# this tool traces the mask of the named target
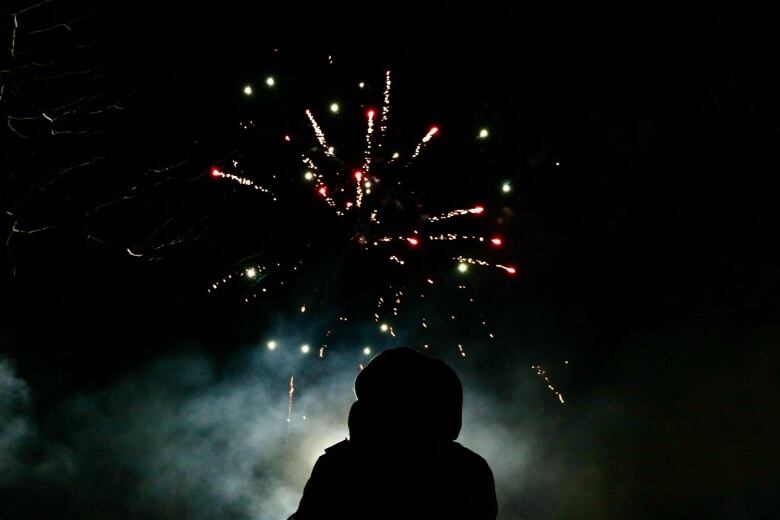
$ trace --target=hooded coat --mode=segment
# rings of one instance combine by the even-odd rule
[[[462,386],[455,372],[442,361],[431,359],[407,347],[383,352],[373,359],[357,377],[355,385],[357,400],[350,409],[349,424],[350,438],[327,449],[318,460],[306,485],[298,510],[291,518],[295,520],[371,520],[400,519],[495,520],[497,511],[493,474],[483,458],[455,442],[462,424]]]

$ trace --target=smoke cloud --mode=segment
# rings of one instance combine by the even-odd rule
[[[17,513],[45,508],[51,517],[99,517],[108,509],[120,517],[148,518],[239,519],[282,519],[294,511],[311,468],[323,449],[347,436],[347,414],[354,397],[352,386],[359,367],[357,362],[339,360],[337,353],[324,358],[320,373],[302,371],[299,353],[273,351],[260,346],[241,351],[226,362],[217,363],[201,352],[191,351],[165,357],[103,389],[70,397],[43,420],[49,431],[43,435],[33,413],[33,397],[28,385],[16,375],[7,359],[0,362],[0,417],[3,425],[0,435],[0,485],[6,490],[24,488],[22,495],[11,499]],[[534,478],[515,479],[531,464],[533,443],[529,439],[533,432],[495,423],[509,413],[487,394],[480,394],[467,384],[464,432],[460,441],[484,455],[492,464],[502,494],[514,493]],[[289,376],[296,375],[293,411],[288,424]],[[295,343],[281,339],[279,345]]]
[[[315,363],[300,352],[297,337],[277,337],[278,349],[271,351],[263,344],[246,348],[221,361],[193,348],[166,355],[102,388],[71,395],[46,413],[36,412],[34,393],[6,359],[0,358],[0,495],[5,517],[89,518],[282,519],[294,511],[311,468],[323,449],[347,436],[347,414],[354,397],[352,386],[360,364],[369,358],[334,351]],[[680,519],[691,511],[711,513],[713,518],[737,518],[742,512],[760,510],[770,491],[750,488],[747,475],[759,473],[772,482],[770,459],[755,456],[749,446],[768,442],[772,430],[721,422],[717,430],[710,427],[722,409],[707,403],[711,395],[729,396],[744,391],[739,379],[725,380],[725,374],[741,374],[776,385],[770,368],[777,360],[757,357],[762,349],[754,349],[742,363],[707,366],[707,378],[689,365],[680,369],[674,381],[697,381],[686,387],[657,377],[668,364],[662,356],[631,376],[644,379],[634,386],[593,387],[570,395],[562,406],[524,360],[513,361],[499,381],[493,381],[472,362],[451,363],[464,381],[464,428],[458,441],[485,457],[494,471],[501,519],[620,518],[648,511]],[[706,503],[719,482],[727,482],[732,492],[717,503]],[[684,496],[678,491],[698,473],[698,466],[709,469]],[[744,402],[735,399],[726,404],[734,418],[746,412]],[[295,376],[294,404],[288,423],[289,376]],[[666,409],[654,404],[663,388],[667,392]],[[754,441],[740,448],[728,439],[744,439],[747,434]],[[630,365],[643,355],[638,349]]]

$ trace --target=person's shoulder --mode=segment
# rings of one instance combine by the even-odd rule
[[[313,474],[320,476],[328,475],[332,476],[347,471],[351,465],[350,461],[355,458],[352,455],[353,450],[350,442],[346,439],[325,449],[323,454],[319,456],[314,467]]]
[[[337,454],[345,451],[351,449],[351,442],[347,438],[329,447],[324,450],[326,454]]]
[[[457,442],[453,441],[449,444],[450,449],[455,453],[462,457],[477,460],[484,460],[481,456]]]
[[[458,459],[462,463],[476,469],[490,470],[488,463],[483,457],[459,443],[454,441],[450,443],[450,450],[454,457]]]
[[[353,443],[349,439],[345,439],[329,447],[325,448],[324,453],[319,457],[318,462],[321,466],[324,465],[343,464],[347,459],[351,458],[354,451]]]

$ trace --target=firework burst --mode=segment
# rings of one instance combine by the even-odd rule
[[[301,120],[308,121],[309,135],[283,134],[282,144],[299,144],[299,159],[305,169],[294,192],[283,197],[270,184],[252,181],[252,174],[242,170],[235,159],[212,167],[212,180],[231,182],[259,192],[258,196],[297,214],[317,211],[317,216],[310,219],[311,230],[290,247],[280,246],[242,263],[230,274],[221,276],[209,286],[210,293],[234,281],[242,281],[248,292],[243,298],[247,302],[287,285],[292,276],[306,277],[307,269],[322,273],[308,278],[311,297],[300,309],[326,309],[339,315],[339,322],[346,322],[344,315],[374,323],[379,333],[395,338],[402,332],[400,311],[408,301],[425,302],[431,291],[446,285],[447,277],[441,274],[451,271],[457,276],[456,290],[468,289],[463,276],[469,267],[495,269],[511,277],[517,273],[517,268],[510,264],[475,257],[490,258],[500,253],[505,240],[494,233],[477,231],[492,222],[489,209],[477,202],[460,208],[425,207],[424,194],[415,189],[415,178],[425,174],[425,165],[418,164],[441,135],[439,126],[431,125],[405,154],[397,143],[389,143],[391,72],[386,71],[380,109],[368,108],[364,110],[365,131],[362,149],[348,158],[338,154],[312,109],[301,110]],[[460,317],[449,311],[418,311],[413,320],[418,331],[402,330],[415,334],[414,342],[429,348],[431,341],[421,339],[434,321],[446,321],[448,329]],[[346,285],[360,289],[349,295],[352,305],[326,303],[327,287],[335,272],[346,272],[353,280]],[[482,315],[470,309],[469,316],[477,318],[484,338],[490,341],[496,338]],[[465,340],[459,340],[451,345],[457,356],[466,357]],[[343,111],[334,102],[329,108],[332,115]],[[353,300],[362,298],[375,304],[356,305]],[[474,304],[475,298],[470,293],[463,301]],[[333,331],[329,326],[325,336],[330,337]],[[326,349],[320,346],[320,358]]]

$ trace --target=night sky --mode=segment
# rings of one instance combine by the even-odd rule
[[[449,362],[465,382],[463,443],[488,459],[496,478],[500,519],[773,518],[778,506],[778,365],[780,264],[776,253],[780,150],[780,57],[772,49],[770,12],[736,12],[724,1],[711,8],[561,9],[434,5],[413,9],[390,4],[349,8],[296,4],[232,6],[212,1],[196,7],[54,1],[3,3],[0,13],[0,237],[0,518],[273,519],[292,514],[314,461],[322,449],[342,439],[358,366],[384,347],[430,344],[426,352]],[[393,71],[389,136],[407,154],[433,124],[441,129],[408,172],[407,208],[419,199],[440,211],[483,204],[486,215],[452,222],[457,233],[500,233],[504,247],[484,255],[518,268],[517,275],[475,266],[459,274],[450,245],[439,251],[424,243],[403,271],[387,267],[386,257],[360,251],[305,181],[298,142],[317,147],[304,110],[310,107],[337,150],[354,163],[363,159],[366,108],[381,108],[385,71]],[[392,338],[364,316],[386,284],[430,277],[442,282],[424,300],[406,299]],[[208,293],[213,282],[269,258],[291,265],[303,250],[308,262],[263,297],[246,301],[247,283]],[[209,174],[239,157],[244,175],[262,184],[271,173],[288,180],[278,202]],[[474,304],[443,288],[466,282]],[[543,366],[563,403],[531,366]],[[290,376],[296,379],[292,414],[288,415]],[[416,325],[424,314],[434,325],[424,332]]]

